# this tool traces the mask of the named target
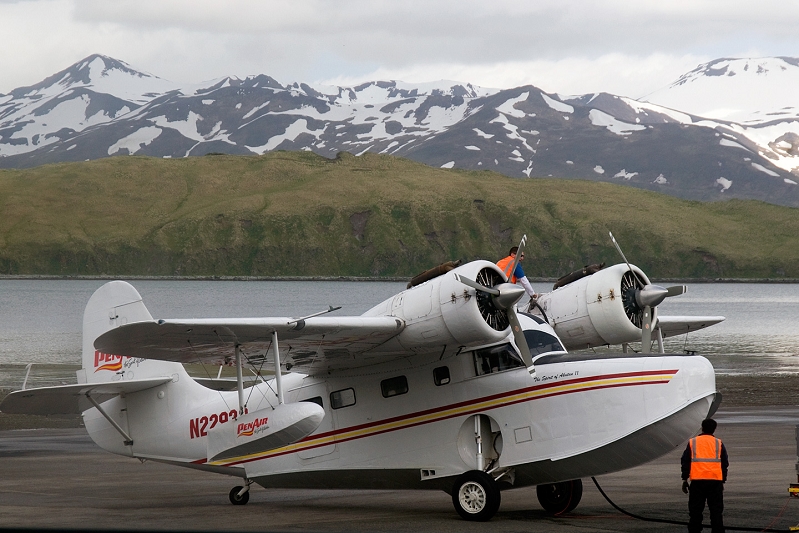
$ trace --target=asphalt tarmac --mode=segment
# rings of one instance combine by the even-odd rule
[[[247,506],[231,506],[227,494],[239,479],[111,455],[95,446],[83,429],[44,429],[0,431],[0,528],[205,531],[277,531],[372,532],[395,531],[480,532],[533,531],[537,533],[683,531],[682,526],[640,521],[619,513],[606,502],[590,479],[585,479],[582,503],[569,516],[548,516],[538,504],[534,487],[503,492],[501,509],[489,523],[469,523],[458,518],[447,493],[432,491],[267,490],[254,486]],[[716,433],[725,443],[730,457],[729,479],[725,489],[725,521],[728,526],[787,530],[799,523],[799,498],[788,497],[788,484],[797,481],[795,425],[799,424],[799,407],[744,407],[717,412],[719,427]],[[680,448],[647,465],[597,479],[614,503],[636,515],[669,520],[687,520],[687,497],[680,491]]]

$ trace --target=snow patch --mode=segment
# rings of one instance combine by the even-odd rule
[[[552,99],[542,92],[541,95],[546,104],[551,108],[557,111],[567,113],[573,113],[574,109],[572,106],[556,100]]]
[[[276,148],[284,141],[293,141],[303,133],[307,133],[317,137],[318,135],[315,131],[309,130],[307,120],[303,119],[299,119],[289,125],[283,134],[274,136],[269,139],[266,144],[255,147],[247,146],[247,148],[257,154],[261,155]]]
[[[779,174],[768,169],[757,163],[752,162],[751,164],[754,168],[771,176],[775,177],[779,177]]]
[[[527,100],[529,96],[529,92],[524,92],[516,98],[509,99],[495,109],[500,112],[509,115],[516,118],[524,118],[526,115],[526,113],[522,111],[515,108],[515,104]]]
[[[399,145],[399,142],[395,141],[393,141],[390,143],[380,152],[381,154],[386,153],[392,148]],[[322,144],[317,146],[321,148],[324,144],[323,142]]]
[[[734,147],[743,149],[749,151],[746,147],[734,141],[730,140],[726,138],[721,138],[719,143],[721,146],[730,147]]]
[[[529,178],[532,170],[533,164],[532,160],[531,160],[528,165],[526,169],[523,171],[522,171],[524,175]]]
[[[668,182],[667,180],[662,173],[653,181],[653,183],[658,184],[667,184]]]
[[[479,136],[486,139],[490,139],[495,136],[493,135],[495,134],[488,134],[484,132],[477,128],[473,128],[473,129],[477,134]]]
[[[573,161],[569,160],[567,160],[566,163],[568,165],[574,165]]]
[[[510,123],[507,117],[503,114],[499,114],[496,118],[490,121],[490,123],[500,122],[508,132],[506,135],[510,139],[519,141],[531,152],[535,153],[535,150],[528,144],[526,139],[518,133],[518,126]],[[502,144],[499,140],[496,142]]]
[[[455,161],[449,161],[451,162],[444,163],[440,168],[452,169],[454,166],[455,165]]]
[[[482,150],[478,147],[473,145],[468,145],[463,147],[467,150],[478,151]]]
[[[214,103],[216,101],[213,99],[203,99],[202,102],[202,104],[206,105],[210,105]]]
[[[108,156],[113,155],[126,148],[131,156],[136,153],[141,149],[151,143],[162,133],[162,129],[154,126],[148,126],[142,128],[119,140],[107,149]]]
[[[270,101],[267,101],[262,104],[253,108],[242,117],[243,120],[246,120],[252,116],[261,109],[269,105]],[[243,124],[242,127],[245,125],[247,124]]]
[[[721,192],[723,192],[730,188],[731,184],[732,186],[732,181],[722,177],[720,177],[714,182],[722,186]]]
[[[793,180],[786,178],[784,180],[785,183],[793,185],[797,185],[797,182]]]
[[[629,180],[635,176],[638,175],[638,172],[632,172],[628,173],[627,174],[626,169],[622,169],[612,177],[617,178],[622,178],[626,180]]]
[[[605,171],[602,166],[598,165],[596,165],[593,169],[593,171],[599,174],[604,174]]]
[[[646,129],[646,127],[642,125],[625,123],[608,114],[596,109],[591,109],[589,112],[589,118],[593,125],[607,128],[611,132],[621,136],[631,135],[633,131],[638,131]]]

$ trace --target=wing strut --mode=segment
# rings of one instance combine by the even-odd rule
[[[241,359],[240,346],[237,342],[234,347],[235,357],[236,362],[237,380],[237,385],[239,405],[239,414],[243,416],[245,407],[244,401],[243,382],[242,361]]]
[[[133,441],[126,431],[111,417],[107,414],[98,402],[91,396],[90,392],[86,392],[85,396],[107,421],[122,435],[125,440],[123,442],[125,446],[133,446]]]
[[[278,343],[278,338],[277,331],[273,331],[272,338],[273,338],[274,356],[275,372],[275,376],[278,400],[279,405],[284,403],[283,392],[281,382],[281,367],[279,350]]]

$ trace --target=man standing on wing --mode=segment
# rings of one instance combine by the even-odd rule
[[[706,501],[710,514],[711,528],[712,533],[724,533],[725,529],[723,523],[723,487],[727,478],[728,464],[727,452],[721,440],[712,436],[718,424],[712,419],[706,419],[702,421],[702,433],[690,440],[681,459],[682,482],[682,491],[689,494],[689,520],[688,529],[689,533],[699,533],[703,528],[702,524],[704,508]],[[688,481],[690,477],[690,486]]]
[[[533,300],[537,299],[538,296],[526,277],[521,265],[521,263],[525,256],[523,251],[519,257],[519,260],[513,273],[510,272],[518,251],[518,247],[515,246],[510,249],[508,256],[497,262],[497,266],[504,272],[510,283],[520,283],[524,288],[529,297]]]

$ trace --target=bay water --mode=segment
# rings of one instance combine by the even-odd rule
[[[705,330],[666,339],[666,352],[694,351],[709,358],[719,374],[799,374],[799,284],[729,283],[697,283],[688,285],[688,293],[667,299],[657,310],[662,315],[723,315],[727,320]],[[130,282],[136,287],[154,318],[193,318],[277,316],[298,317],[327,309],[328,305],[343,306],[336,315],[357,315],[405,288],[405,282],[299,281],[208,281],[186,280],[138,280]],[[55,382],[74,382],[74,370],[80,364],[81,334],[83,310],[91,294],[105,282],[100,280],[28,280],[0,279],[0,388],[19,388],[26,363],[42,363],[51,365],[49,378],[56,376]],[[551,290],[550,283],[533,283],[538,292]]]

